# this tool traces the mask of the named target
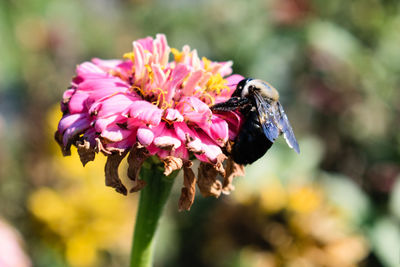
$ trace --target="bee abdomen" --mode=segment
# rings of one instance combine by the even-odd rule
[[[258,159],[262,157],[272,145],[272,141],[268,140],[264,133],[261,125],[258,118],[257,111],[251,111],[248,113],[248,117],[243,125],[241,130],[236,138],[235,142],[232,148],[231,154],[234,161],[239,164],[250,164],[254,162]]]

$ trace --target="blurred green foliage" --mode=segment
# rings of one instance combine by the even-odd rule
[[[0,135],[2,142],[0,153],[0,215],[12,222],[21,232],[26,240],[28,252],[35,266],[69,266],[63,251],[57,248],[60,241],[56,234],[42,233],[46,225],[27,209],[27,199],[44,186],[59,187],[58,174],[50,169],[50,160],[60,152],[53,149],[47,133],[57,125],[48,125],[46,117],[68,85],[77,64],[93,57],[108,58],[120,58],[124,52],[130,51],[133,40],[158,33],[166,33],[170,47],[181,48],[185,43],[197,49],[200,55],[215,60],[234,60],[234,72],[268,81],[278,89],[302,150],[300,156],[293,153],[280,139],[261,161],[248,168],[246,177],[237,179],[237,192],[218,200],[197,198],[190,213],[177,213],[174,204],[169,208],[160,233],[157,266],[224,266],[217,262],[208,262],[207,248],[212,246],[212,240],[226,236],[231,220],[212,224],[225,212],[246,207],[266,221],[277,221],[287,227],[284,221],[235,200],[240,198],[240,187],[247,188],[255,195],[263,194],[261,184],[272,179],[278,179],[289,193],[292,183],[311,183],[321,190],[325,205],[334,205],[348,216],[342,221],[357,234],[362,234],[368,242],[368,255],[357,264],[364,266],[398,266],[400,254],[400,185],[400,2],[393,0],[324,1],[320,0],[241,0],[202,1],[82,0],[2,0],[0,4]],[[273,249],[250,242],[231,244],[232,240],[226,240],[220,245],[228,247],[239,256],[225,266],[247,266],[262,253],[274,253]],[[126,255],[112,256],[106,247],[103,252],[104,266],[117,266]],[[237,229],[242,235],[246,235],[246,229]],[[254,230],[250,234],[263,235]],[[177,182],[177,193],[181,185]]]

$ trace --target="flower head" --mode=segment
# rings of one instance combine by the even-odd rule
[[[232,62],[213,62],[205,58],[200,59],[196,50],[191,50],[189,46],[184,46],[182,51],[169,47],[164,35],[158,34],[155,39],[148,37],[133,42],[133,51],[124,55],[125,60],[108,60],[94,59],[90,62],[84,62],[77,67],[77,75],[72,81],[70,88],[64,92],[61,108],[64,113],[55,136],[62,147],[64,155],[69,155],[71,145],[76,145],[83,164],[94,159],[96,153],[101,152],[109,156],[106,165],[106,184],[115,188],[118,192],[126,194],[127,190],[118,177],[118,167],[123,158],[129,153],[128,160],[129,165],[128,174],[135,184],[131,191],[138,191],[146,184],[138,178],[140,167],[147,157],[155,155],[165,163],[165,175],[183,167],[185,180],[180,203],[180,209],[189,209],[194,199],[194,186],[196,179],[192,170],[190,160],[192,155],[202,162],[197,182],[203,195],[219,196],[221,192],[228,192],[232,187],[230,183],[231,179],[241,168],[230,162],[226,172],[222,164],[226,157],[223,152],[229,141],[234,139],[240,126],[241,120],[240,114],[233,112],[227,112],[223,114],[213,114],[210,109],[210,105],[227,100],[233,92],[236,85],[243,77],[239,75],[230,75]],[[223,184],[215,178],[218,173],[224,177]],[[174,60],[168,61],[172,51]]]

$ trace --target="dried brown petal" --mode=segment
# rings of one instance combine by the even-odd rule
[[[126,156],[127,152],[127,151],[120,155],[118,153],[110,155],[107,157],[107,161],[105,167],[105,178],[106,186],[109,186],[115,188],[117,192],[118,192],[124,195],[127,195],[127,190],[125,186],[122,183],[119,177],[118,172],[118,168],[122,159]]]
[[[244,176],[245,174],[244,165],[242,165],[235,163],[230,156],[227,160],[226,169],[226,173],[224,177],[222,193],[227,194],[234,190],[234,187],[232,183],[233,178],[237,176]]]
[[[184,174],[184,178],[183,182],[184,186],[181,191],[181,195],[178,203],[179,211],[185,210],[189,210],[192,205],[194,201],[196,189],[195,186],[196,182],[196,178],[194,173],[192,169],[191,170],[192,165],[192,161],[186,161],[183,166]]]
[[[132,194],[132,192],[136,192],[142,189],[146,184],[145,180],[138,179],[141,167],[146,159],[150,156],[149,155],[145,147],[144,147],[138,143],[136,143],[132,148],[128,157],[128,177],[135,182],[134,183],[134,184],[130,191]]]
[[[223,166],[223,162],[227,159],[227,156],[221,153],[217,157],[217,161],[215,165],[214,166],[214,167],[219,174],[224,177],[225,175],[225,170]]]
[[[77,150],[81,161],[84,167],[89,161],[93,161],[95,158],[95,149],[90,146],[90,142],[89,142],[86,140],[80,140],[76,142]]]
[[[164,166],[164,170],[165,168],[164,175],[166,176],[170,175],[173,171],[178,170],[182,168],[183,162],[181,158],[179,158],[171,156],[167,156],[164,160],[163,158]]]
[[[129,192],[132,193],[140,191],[141,189],[145,187],[147,183],[145,183],[147,182],[141,179],[136,179],[133,183],[133,187],[131,188]]]
[[[112,153],[105,148],[104,147],[102,142],[100,138],[95,138],[96,144],[95,148],[95,152],[99,153],[100,152],[101,152],[107,156],[107,155],[111,155]]]
[[[219,197],[221,193],[222,189],[222,183],[216,178],[219,172],[216,169],[212,164],[201,162],[198,171],[198,179],[197,183],[199,188],[202,195],[206,197],[208,196],[212,196]]]

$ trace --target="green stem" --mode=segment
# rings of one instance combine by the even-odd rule
[[[149,160],[142,166],[140,175],[141,179],[145,180],[147,184],[140,192],[140,196],[133,239],[133,244],[131,254],[130,267],[152,267],[155,235],[157,228],[159,219],[162,213],[165,204],[169,196],[177,171],[166,177],[163,174],[163,168],[154,162],[150,163],[151,159],[147,159]]]

